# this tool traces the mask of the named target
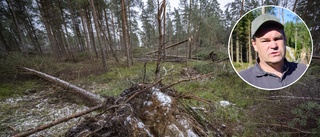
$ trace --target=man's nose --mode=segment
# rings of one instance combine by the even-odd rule
[[[275,41],[273,39],[270,43],[270,48],[275,49],[279,48],[278,47],[278,43]]]

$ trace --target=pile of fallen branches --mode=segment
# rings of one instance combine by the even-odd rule
[[[210,122],[208,122],[203,118],[202,113],[206,109],[196,109],[180,100],[187,99],[192,99],[209,104],[211,102],[190,94],[183,94],[179,93],[169,88],[181,82],[193,80],[210,76],[212,74],[200,75],[183,79],[169,85],[162,85],[160,79],[150,84],[135,84],[121,93],[120,97],[110,97],[102,98],[90,92],[75,86],[65,81],[35,70],[27,68],[21,68],[24,70],[68,89],[77,94],[82,98],[90,101],[94,107],[82,112],[77,113],[72,115],[35,128],[31,130],[14,135],[17,136],[27,136],[67,121],[73,118],[77,118],[94,111],[99,111],[99,113],[93,117],[87,117],[79,124],[71,128],[65,135],[68,136],[195,136],[220,135],[224,134],[217,130],[211,129]]]
[[[190,98],[191,96],[182,95],[175,92],[175,91],[168,88],[160,90],[162,88],[156,86],[153,84],[136,84],[128,89],[124,90],[119,98],[110,98],[106,101],[102,112],[94,117],[86,118],[83,122],[69,130],[66,134],[66,136],[182,136],[207,136],[208,134],[212,134],[209,130],[192,115],[190,115],[183,104],[179,103],[179,99],[184,98]],[[198,99],[195,96],[194,99]]]

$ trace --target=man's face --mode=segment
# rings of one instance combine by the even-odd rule
[[[260,62],[270,64],[277,64],[282,61],[283,61],[284,58],[286,53],[285,41],[285,37],[282,33],[282,29],[278,28],[263,28],[256,33],[256,39],[252,41],[252,44],[256,52],[257,51],[259,54]]]

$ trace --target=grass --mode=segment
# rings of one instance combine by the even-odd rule
[[[17,81],[13,83],[4,83],[0,84],[0,98],[6,98],[20,95],[22,94],[26,94],[28,91],[35,90],[41,86],[39,82],[40,81],[34,80],[30,80],[26,81]]]
[[[244,63],[246,62],[242,63],[239,63],[233,62],[233,65],[237,72],[239,72],[248,68],[254,65],[255,64]]]
[[[208,78],[180,83],[172,87],[176,92],[191,94],[205,99],[211,101],[209,105],[195,100],[190,103],[196,106],[204,106],[209,110],[209,114],[204,114],[209,122],[216,125],[223,124],[227,125],[225,131],[228,136],[257,136],[257,133],[262,136],[272,135],[277,136],[287,136],[279,131],[287,131],[287,129],[277,128],[270,126],[262,126],[254,123],[269,123],[277,124],[283,121],[288,122],[292,121],[294,116],[291,112],[294,106],[298,106],[297,101],[293,100],[286,101],[272,100],[267,98],[272,95],[286,95],[286,93],[305,94],[314,94],[315,97],[319,96],[317,82],[320,76],[318,64],[312,64],[305,76],[296,84],[283,90],[277,91],[265,91],[256,89],[247,84],[237,75],[229,61],[216,63],[209,61],[190,61],[187,63],[169,63],[171,62],[162,63],[161,72],[162,76],[167,73],[162,82],[167,85],[175,82],[182,78],[187,78],[181,72],[182,68],[192,68],[200,74],[213,73]],[[144,74],[144,62],[135,62],[131,68],[125,67],[124,61],[120,64],[108,59],[109,72],[103,71],[100,60],[95,60],[91,62],[85,59],[79,59],[79,62],[60,62],[52,59],[46,56],[35,56],[27,59],[23,55],[15,54],[5,59],[5,65],[0,66],[0,76],[1,79],[8,79],[0,81],[0,98],[4,98],[24,94],[26,90],[35,89],[44,85],[34,77],[20,74],[16,64],[33,68],[57,77],[84,88],[90,91],[90,87],[97,89],[96,93],[106,96],[118,96],[124,89],[128,88],[135,83],[142,83]],[[145,83],[151,83],[155,79],[154,75],[156,62],[147,62]],[[249,64],[234,64],[238,71],[247,68]],[[233,105],[225,107],[220,106],[219,102],[223,100],[231,102]],[[87,58],[87,54],[75,55],[80,58]],[[300,86],[307,85],[304,87]]]

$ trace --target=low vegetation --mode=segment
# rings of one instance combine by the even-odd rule
[[[198,114],[202,121],[212,123],[216,129],[221,129],[226,135],[245,136],[271,136],[307,135],[315,136],[319,135],[319,120],[318,116],[320,111],[319,106],[319,99],[318,86],[320,82],[319,77],[319,63],[313,62],[304,77],[295,84],[285,89],[277,91],[265,91],[256,89],[243,82],[234,71],[229,61],[215,62],[208,60],[201,61],[197,60],[189,60],[189,63],[181,63],[169,62],[163,63],[161,73],[164,78],[162,83],[166,85],[179,81],[181,79],[186,79],[200,75],[211,73],[209,77],[181,83],[171,87],[179,93],[200,97],[192,101],[184,102],[191,106],[206,109]],[[18,96],[27,92],[36,92],[43,88],[48,88],[49,83],[44,81],[37,77],[24,73],[17,68],[20,66],[25,66],[36,69],[60,78],[81,87],[98,94],[105,96],[118,96],[124,90],[134,84],[141,83],[150,83],[154,81],[155,62],[149,62],[147,63],[135,61],[133,66],[128,68],[123,64],[113,63],[109,60],[110,67],[108,72],[104,72],[96,61],[89,61],[83,54],[83,60],[76,62],[64,62],[53,60],[46,56],[36,56],[22,57],[25,55],[16,54],[12,54],[1,60],[6,64],[1,66],[1,74],[0,91],[0,95],[2,99],[14,96]],[[210,102],[204,104],[200,99]]]

